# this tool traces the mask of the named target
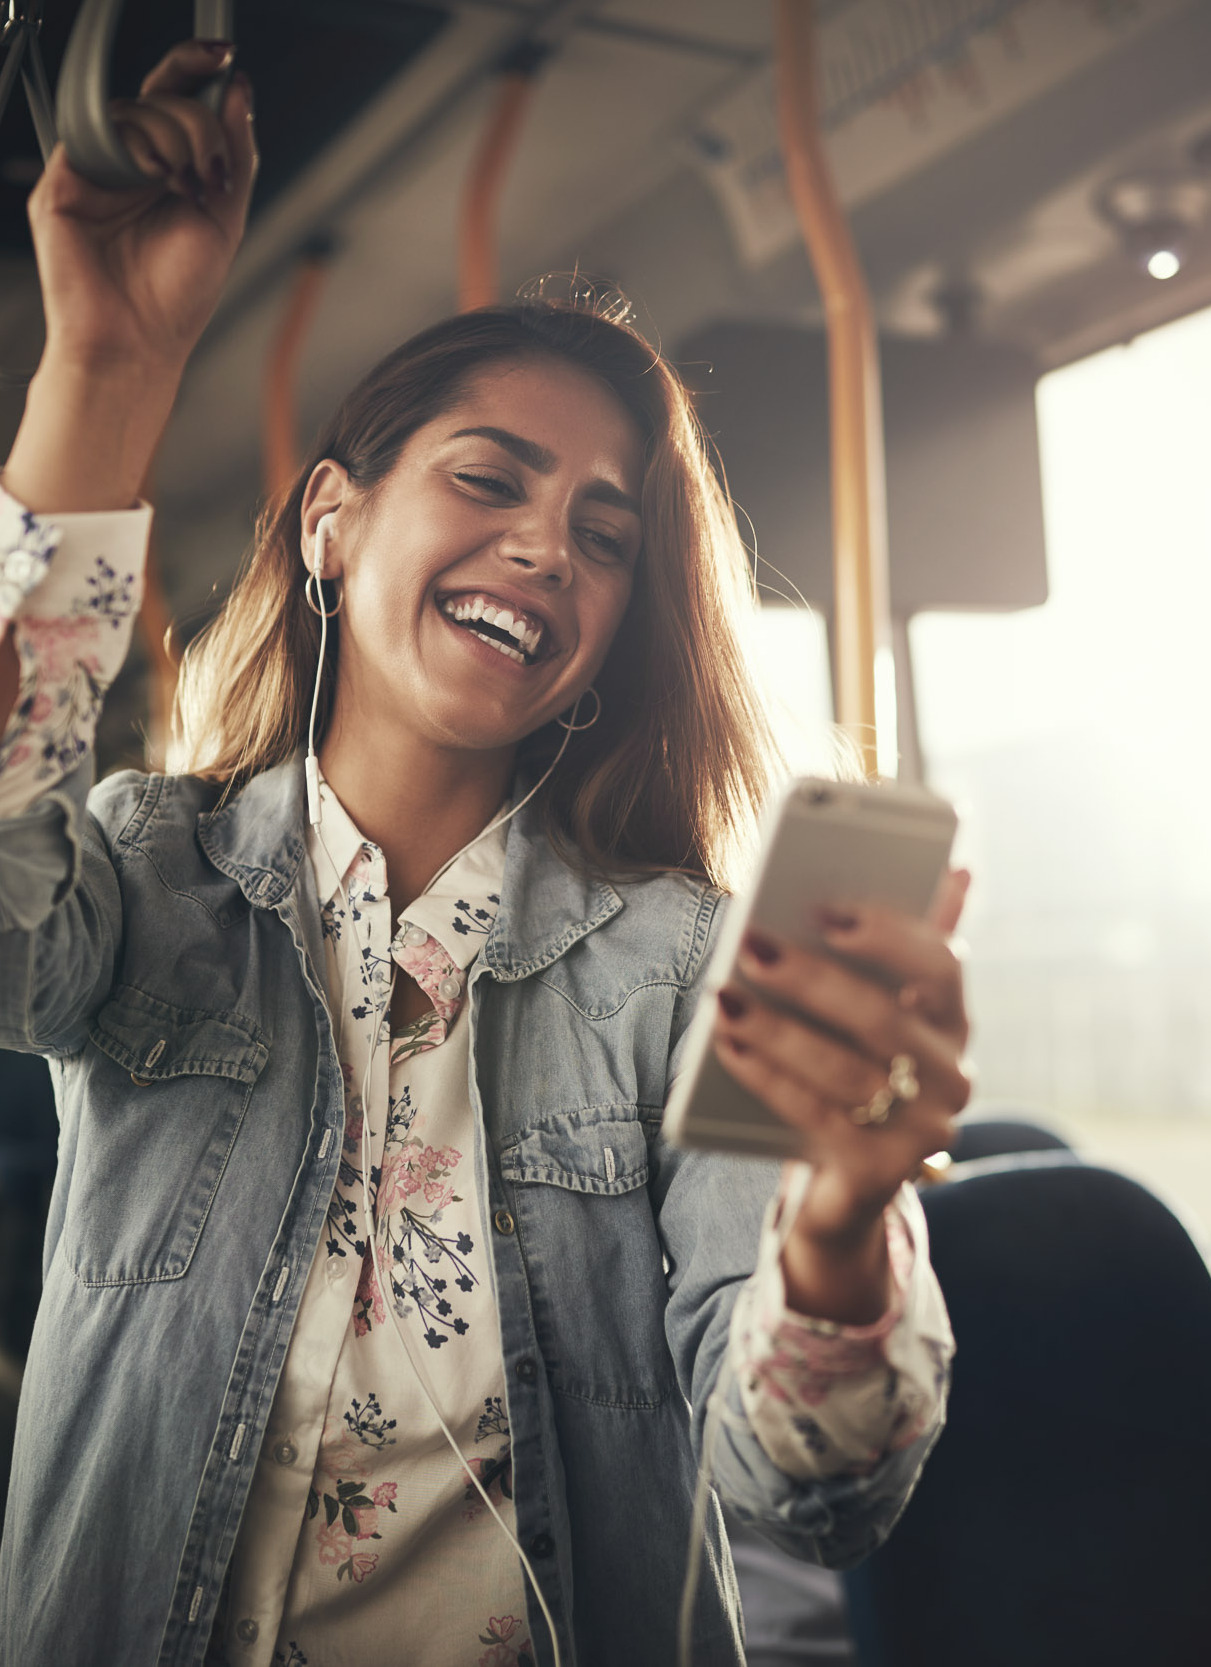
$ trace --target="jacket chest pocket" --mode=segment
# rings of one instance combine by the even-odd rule
[[[89,1286],[129,1285],[178,1279],[187,1271],[217,1195],[254,1086],[269,1056],[266,1042],[251,1022],[234,1015],[178,1008],[131,986],[119,986],[91,1024],[78,1112],[76,1148],[62,1238],[65,1255],[78,1280]]]
[[[649,1160],[646,1136],[635,1107],[610,1106],[569,1112],[523,1133],[500,1151],[500,1172],[510,1187],[538,1340],[554,1391],[609,1407],[656,1407],[677,1387],[663,1327],[667,1290],[660,1244],[647,1189]]]

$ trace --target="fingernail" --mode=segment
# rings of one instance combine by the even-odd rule
[[[718,992],[718,1002],[723,1012],[729,1019],[738,1020],[747,1010],[747,1005],[740,997],[730,990],[725,989]]]
[[[216,156],[211,159],[210,170],[210,177],[213,189],[224,194],[229,193],[232,187],[232,180],[230,168],[225,158],[221,156]]]
[[[253,87],[250,79],[245,72],[237,70],[231,77],[231,85],[239,89],[245,99],[250,119],[255,114],[255,101]]]
[[[817,912],[817,923],[820,930],[826,933],[842,933],[854,931],[859,924],[859,917],[851,911],[823,906]]]
[[[780,948],[762,935],[750,930],[745,936],[744,945],[749,954],[759,963],[767,966],[777,963],[781,958],[782,952]]]
[[[201,177],[193,165],[189,163],[181,172],[180,177],[185,190],[199,209],[206,206],[206,191]]]
[[[230,59],[234,52],[233,42],[219,39],[197,39],[193,44],[220,62],[218,66],[223,67]]]

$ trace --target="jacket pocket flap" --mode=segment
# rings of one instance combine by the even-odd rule
[[[117,986],[108,1001],[100,1008],[89,1028],[90,1039],[103,1053],[138,1078],[149,1082],[195,1075],[221,1076],[251,1087],[268,1059],[268,1049],[256,1028],[245,1019],[232,1015],[176,1007],[131,986]]]
[[[573,1112],[527,1131],[500,1152],[501,1175],[514,1182],[547,1184],[587,1193],[618,1196],[646,1184],[649,1171],[648,1149],[643,1126],[633,1115],[617,1115],[622,1108],[610,1107],[603,1118],[602,1107]]]

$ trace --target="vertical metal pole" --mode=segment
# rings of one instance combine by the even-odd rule
[[[493,305],[499,298],[498,210],[507,173],[534,88],[537,70],[549,49],[536,43],[527,43],[502,66],[497,95],[471,169],[464,192],[459,233],[459,311]]]
[[[297,452],[297,382],[300,357],[321,293],[332,250],[330,243],[318,240],[303,252],[280,326],[266,364],[262,408],[263,473],[267,496],[275,498],[289,488],[299,464]]]
[[[886,773],[894,774],[896,720],[889,603],[885,464],[877,339],[869,296],[849,228],[834,185],[821,131],[813,0],[777,0],[777,73],[779,129],[790,193],[824,302],[829,352],[831,467],[835,589],[837,719],[859,748],[868,776],[876,773],[881,756]]]

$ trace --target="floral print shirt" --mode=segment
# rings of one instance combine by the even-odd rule
[[[143,567],[152,511],[146,507],[118,513],[34,515],[0,489],[0,638],[11,631],[20,667],[19,699],[0,741],[0,815],[17,815],[79,764],[90,745],[103,697],[125,658],[142,593]]]
[[[398,1661],[400,1637],[423,1638],[426,1667],[519,1667],[531,1658],[525,1587],[518,1560],[446,1443],[394,1326],[402,1326],[458,1445],[506,1523],[512,1524],[510,1446],[499,1338],[467,1082],[470,1043],[465,978],[494,920],[503,868],[504,829],[465,853],[439,884],[392,919],[382,851],[363,839],[325,783],[322,827],[307,836],[322,909],[329,989],[346,1092],[346,1126],[339,1175],[292,1339],[237,1545],[227,1602],[209,1659],[236,1667],[369,1667]],[[770,1206],[756,1273],[736,1302],[730,1354],[746,1413],[770,1459],[795,1478],[862,1472],[939,1420],[953,1338],[929,1262],[924,1215],[908,1185],[886,1212],[894,1294],[888,1313],[869,1327],[841,1326],[788,1312],[778,1258],[779,1199]],[[101,699],[124,657],[139,599],[150,512],[146,509],[90,515],[33,516],[0,490],[0,638],[11,628],[22,664],[19,702],[0,740],[0,815],[17,816],[73,768],[90,746]],[[431,1003],[422,1018],[391,1035],[388,1009],[392,969],[415,979]],[[369,1118],[369,1189],[387,1290],[375,1275],[363,1202],[363,1128]]]
[[[519,1667],[531,1659],[522,1565],[445,1438],[396,1327],[402,1329],[448,1427],[502,1519],[513,1528],[511,1457],[497,1311],[475,1166],[474,1116],[467,1085],[470,1051],[466,975],[495,918],[504,859],[503,828],[465,852],[432,888],[393,918],[383,853],[359,833],[325,781],[321,783],[322,824],[307,835],[321,906],[328,986],[346,1097],[345,1147],[321,1243],[306,1286],[233,1560],[225,1627],[227,1660],[235,1667],[357,1662],[358,1667],[396,1667],[400,1637],[423,1639],[425,1667]],[[424,1016],[392,1032],[389,1011],[393,973],[413,978],[430,1001]],[[365,1196],[377,1225],[379,1279],[371,1249]]]

